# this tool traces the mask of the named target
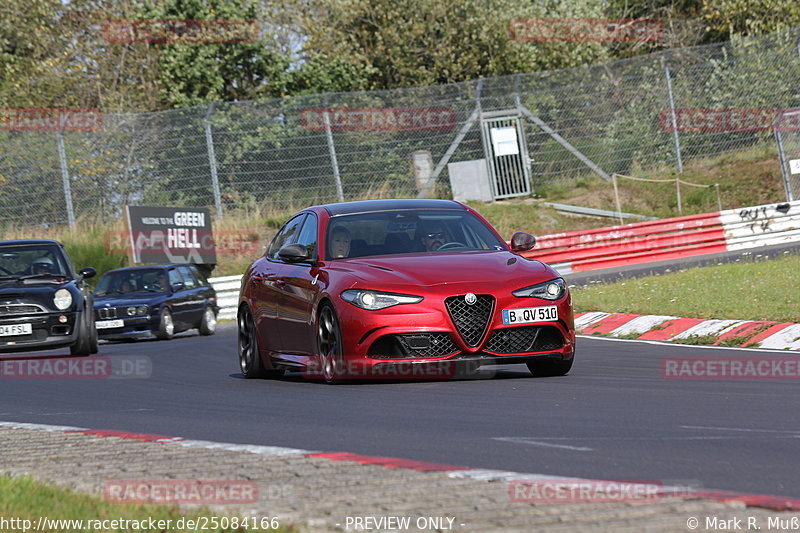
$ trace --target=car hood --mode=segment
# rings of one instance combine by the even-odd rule
[[[396,255],[372,258],[368,257],[347,260],[335,266],[350,273],[366,283],[424,286],[464,283],[495,283],[518,279],[521,284],[533,284],[558,277],[557,273],[550,267],[538,261],[524,258],[510,252],[500,251],[467,251],[450,253],[432,254],[425,253]]]
[[[72,281],[65,283],[51,283],[39,284],[17,283],[7,283],[0,286],[0,305],[12,304],[36,303],[45,307],[45,309],[55,310],[53,299],[55,292],[63,287],[71,291],[74,299],[78,292]]]
[[[95,296],[94,303],[94,308],[103,307],[114,307],[131,306],[146,305],[162,301],[168,296],[162,293],[132,293],[122,295],[114,294],[103,296]]]

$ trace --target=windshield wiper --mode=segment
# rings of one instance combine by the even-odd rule
[[[52,279],[59,278],[65,278],[67,277],[63,274],[41,273],[43,274],[32,274],[20,276],[16,277],[17,280],[22,280],[40,278],[48,278]]]

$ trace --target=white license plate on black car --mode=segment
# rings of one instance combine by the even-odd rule
[[[119,328],[124,326],[124,320],[105,320],[103,321],[96,321],[95,324],[96,329],[102,329]]]
[[[520,324],[550,321],[558,321],[558,315],[557,306],[545,306],[541,307],[537,307],[510,309],[506,309],[502,311],[503,319],[503,324],[509,325],[514,324]]]
[[[32,324],[12,324],[10,325],[0,325],[0,336],[7,336],[28,335],[32,334]]]

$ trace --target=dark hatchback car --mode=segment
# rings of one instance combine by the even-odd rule
[[[0,241],[0,353],[39,350],[49,348],[69,347],[72,355],[87,355],[98,353],[97,338],[92,310],[92,294],[84,280],[95,275],[97,271],[90,267],[84,268],[76,273],[66,252],[60,242],[49,240],[15,240],[11,241]]]
[[[100,338],[109,340],[131,338],[152,334],[163,340],[169,339],[176,333],[196,327],[202,335],[211,335],[215,333],[218,310],[216,291],[195,265],[149,265],[111,270],[103,274],[96,287],[94,305],[97,330]]]

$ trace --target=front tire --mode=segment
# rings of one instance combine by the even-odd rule
[[[170,340],[174,335],[175,328],[172,315],[168,308],[165,307],[162,311],[160,315],[159,327],[155,337],[161,340]]]
[[[199,328],[198,328],[201,335],[213,335],[215,332],[217,323],[216,316],[212,307],[211,306],[207,306],[204,311]]]
[[[77,322],[78,334],[78,339],[74,344],[70,346],[70,354],[74,356],[85,356],[95,354],[98,352],[97,332],[94,326],[94,321],[90,321],[86,310],[81,313],[80,318]]]
[[[322,369],[323,378],[327,384],[337,384],[343,382],[345,374],[345,365],[343,352],[341,328],[334,308],[329,304],[324,304],[320,309],[317,324],[317,341],[319,361]]]

